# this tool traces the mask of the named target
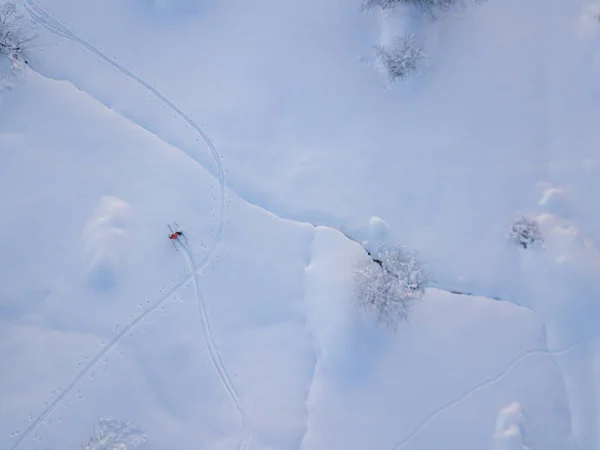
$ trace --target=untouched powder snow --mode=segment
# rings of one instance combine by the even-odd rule
[[[0,335],[0,450],[95,448],[178,449],[596,450],[600,447],[600,215],[596,204],[600,194],[600,2],[587,0],[493,0],[443,14],[435,22],[401,5],[386,11],[361,11],[362,1],[308,0],[304,2],[172,0],[103,1],[25,0],[18,5],[39,38],[15,72],[0,53]],[[404,244],[418,252],[430,274],[429,287],[396,332],[381,328],[358,310],[353,281],[355,269],[379,243]],[[410,32],[427,56],[427,70],[411,79],[388,86],[372,55],[374,45],[385,45]],[[543,243],[522,249],[507,238],[512,222],[524,215],[538,222]],[[167,238],[169,224],[181,227],[187,240],[172,245]]]

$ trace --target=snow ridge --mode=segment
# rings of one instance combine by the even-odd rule
[[[32,0],[27,0],[25,6],[32,19],[52,33],[65,38],[80,45],[103,60],[153,94],[198,133],[209,148],[216,165],[216,175],[219,181],[220,190],[219,211],[219,224],[215,241],[203,260],[196,269],[201,271],[201,266],[211,258],[222,239],[225,222],[225,194],[226,190],[225,175],[220,155],[211,139],[193,119],[150,84],[120,64],[111,59],[88,42],[78,37],[52,17]],[[202,165],[200,161],[192,155],[187,155]],[[210,173],[214,172],[205,167]]]
[[[316,231],[313,225],[311,241],[308,247],[308,254],[306,264],[304,270],[303,297],[303,311],[306,331],[310,336],[312,352],[313,350],[314,365],[309,384],[306,391],[306,397],[304,402],[304,406],[306,411],[306,421],[302,435],[299,441],[299,445],[298,449],[301,450],[305,447],[305,442],[310,432],[309,423],[309,417],[310,403],[314,395],[315,377],[319,363],[319,349],[317,339],[314,330],[310,327],[306,302],[307,291],[306,284],[307,271],[309,270],[313,259],[313,249]]]

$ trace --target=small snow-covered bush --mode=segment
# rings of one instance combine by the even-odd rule
[[[398,79],[403,79],[422,68],[425,61],[425,55],[421,48],[416,43],[413,35],[408,35],[397,39],[391,47],[375,46],[375,56],[379,63],[386,73],[390,83]]]
[[[457,4],[461,4],[466,0],[365,0],[364,7],[368,9],[377,7],[383,9],[388,9],[400,4],[403,4],[416,7],[422,10],[427,11],[442,9],[446,9]]]
[[[372,259],[366,260],[357,268],[355,282],[359,308],[366,313],[374,316],[379,324],[394,329],[403,321],[407,320],[412,308],[414,301],[420,299],[424,294],[427,281],[427,274],[425,269],[415,253],[410,251],[405,246],[380,246]]]
[[[472,3],[480,3],[486,0],[364,0],[363,9],[367,10],[375,8],[378,8],[383,10],[390,9],[398,5],[405,5],[413,7],[422,13],[430,15],[433,19],[439,15],[437,14],[457,8],[463,8]]]
[[[539,225],[535,219],[524,216],[520,216],[513,224],[510,231],[510,238],[514,241],[525,248],[540,244],[543,240]]]
[[[373,9],[371,8],[389,9],[399,4],[405,2],[402,0],[365,0],[363,7],[366,10]]]
[[[0,55],[5,55],[13,63],[22,60],[23,53],[35,37],[27,32],[23,24],[23,17],[19,12],[15,3],[10,1],[0,5]]]
[[[148,440],[143,430],[128,423],[120,421],[111,417],[107,417],[100,420],[88,442],[82,446],[83,450],[136,450]]]

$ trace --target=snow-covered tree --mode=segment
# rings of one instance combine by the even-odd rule
[[[513,224],[509,234],[512,240],[513,240],[524,248],[527,248],[539,244],[543,241],[541,231],[538,223],[535,219],[521,215]]]
[[[0,5],[0,55],[6,55],[12,63],[22,60],[23,54],[29,44],[35,37],[27,32],[23,24],[23,18],[19,13],[17,6],[14,2],[10,1]]]
[[[401,79],[405,78],[423,67],[425,60],[425,55],[421,49],[416,43],[413,35],[408,35],[397,39],[391,47],[375,46],[375,54],[376,58],[386,73],[390,83],[399,78]]]
[[[141,429],[130,424],[111,417],[101,419],[95,428],[94,433],[83,447],[83,450],[136,450],[146,442],[146,435]]]
[[[395,329],[403,321],[407,320],[414,302],[423,296],[427,280],[427,273],[416,254],[403,246],[380,246],[370,259],[363,261],[356,271],[356,292],[360,310],[374,316],[379,324]]]

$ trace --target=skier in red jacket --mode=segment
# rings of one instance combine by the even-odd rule
[[[180,231],[175,231],[177,232],[174,232],[168,237],[172,240],[176,240],[181,236],[184,234]]]
[[[170,231],[169,238],[172,242],[172,243],[176,250],[177,250],[177,246],[175,245],[175,241],[179,241],[182,245],[181,241],[182,240],[187,244],[187,240],[182,231],[176,231],[179,227],[175,222],[175,230],[170,226],[172,225],[168,225],[168,227]],[[178,238],[182,238],[180,241],[180,239]]]

